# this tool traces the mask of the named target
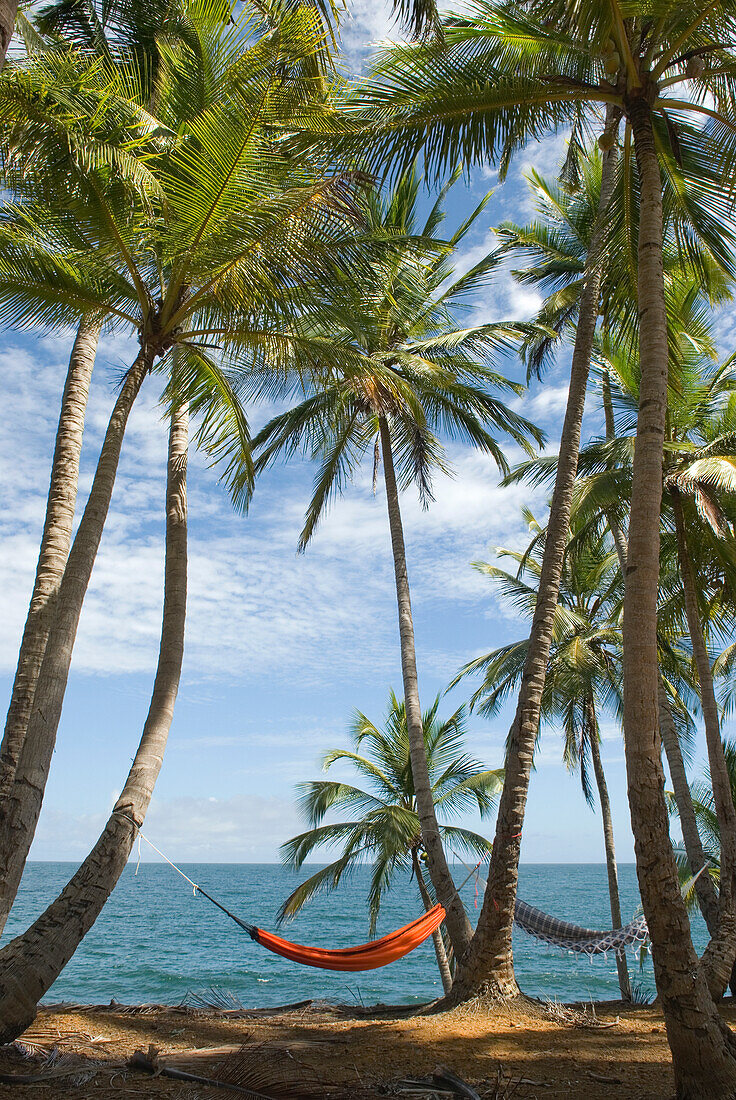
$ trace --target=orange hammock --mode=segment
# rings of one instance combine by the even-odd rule
[[[275,953],[298,963],[314,967],[337,971],[366,971],[384,966],[397,960],[416,948],[439,927],[445,916],[445,910],[438,904],[416,920],[378,940],[350,948],[333,950],[315,948],[292,943],[256,927],[250,931],[251,937],[262,946]]]
[[[138,830],[139,836],[194,888],[194,893],[200,893],[248,933],[253,940],[274,953],[301,964],[336,971],[366,971],[384,966],[401,958],[416,948],[439,927],[445,917],[445,910],[439,903],[409,924],[377,940],[351,948],[333,950],[314,948],[289,942],[244,921],[233,913],[193,881]]]

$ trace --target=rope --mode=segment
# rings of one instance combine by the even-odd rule
[[[198,885],[192,880],[178,867],[152,842],[138,829],[139,838],[143,840],[168,864],[193,887],[194,897],[198,891],[204,893]]]
[[[255,940],[257,931],[256,927],[243,921],[209,894],[200,886],[193,881],[152,842],[144,834],[131,816],[120,811],[112,811],[124,817],[133,824],[137,831],[139,839],[143,839],[163,860],[193,887],[193,893],[195,897],[198,892],[222,911],[243,929]]]

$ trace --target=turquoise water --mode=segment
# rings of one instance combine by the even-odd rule
[[[312,997],[351,1003],[412,1003],[434,998],[441,990],[431,939],[405,958],[383,969],[358,974],[338,974],[297,965],[265,951],[205,899],[193,896],[191,888],[166,864],[142,864],[137,875],[129,864],[103,913],[45,1000],[49,1001],[178,1003],[190,991],[201,991],[211,986],[234,993],[246,1007],[276,1005]],[[590,960],[548,948],[515,929],[514,946],[517,977],[523,990],[531,995],[564,1001],[614,998],[619,995],[614,958]],[[531,904],[587,927],[605,928],[611,926],[604,865],[523,865],[520,870],[520,895]],[[275,912],[302,876],[272,864],[184,865],[186,873],[245,920],[276,932]],[[367,938],[367,892],[369,869],[361,868],[333,894],[318,895],[282,934],[295,941],[321,947],[337,948],[365,942]],[[70,863],[29,863],[3,941],[23,930],[58,893],[75,869]],[[421,913],[416,884],[405,877],[387,894],[379,927],[379,935],[408,922]],[[619,866],[623,920],[630,919],[640,902],[633,865]],[[650,962],[640,971],[638,961],[629,955],[632,979],[651,995],[654,989]],[[475,885],[472,879],[461,891],[474,920]],[[699,920],[693,929],[697,947],[705,946],[705,928]],[[456,881],[463,881],[464,868],[455,868]]]

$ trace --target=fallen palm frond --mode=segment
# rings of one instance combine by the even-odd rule
[[[232,992],[215,986],[211,986],[206,990],[200,992],[188,990],[179,1007],[191,1007],[197,1009],[220,1011],[241,1011],[245,1007],[237,996]]]
[[[612,1021],[600,1021],[596,1014],[594,1005],[592,1004],[579,1008],[548,999],[544,1004],[544,1011],[555,1022],[565,1026],[590,1029],[595,1028],[603,1029],[618,1026],[621,1020],[618,1016]]]
[[[146,1052],[137,1050],[128,1065],[153,1073],[228,1089],[232,1091],[274,1100],[293,1097],[325,1097],[330,1091],[312,1067],[295,1057],[295,1053],[323,1048],[331,1040],[317,1041],[302,1040],[291,1042],[243,1043],[239,1045],[164,1053],[151,1044]]]

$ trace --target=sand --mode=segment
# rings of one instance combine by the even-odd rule
[[[158,1065],[231,1081],[269,1095],[360,1099],[390,1095],[420,1098],[453,1095],[430,1087],[431,1074],[442,1065],[473,1086],[483,1099],[584,1097],[588,1100],[662,1100],[674,1094],[663,1020],[656,1006],[623,1006],[619,1001],[567,1008],[522,1001],[496,1009],[475,1005],[440,1014],[397,1018],[386,1015],[357,1015],[356,1010],[309,1003],[282,1013],[263,1015],[161,1007],[131,1010],[118,1006],[59,1006],[42,1009],[18,1047],[0,1048],[0,1074],[36,1074],[46,1079],[30,1084],[0,1084],[0,1097],[99,1100],[115,1097],[175,1097],[179,1100],[233,1096],[237,1093],[149,1074],[127,1063],[136,1050],[143,1050]],[[736,1025],[736,1005],[728,999],[722,1004],[725,1019]]]

